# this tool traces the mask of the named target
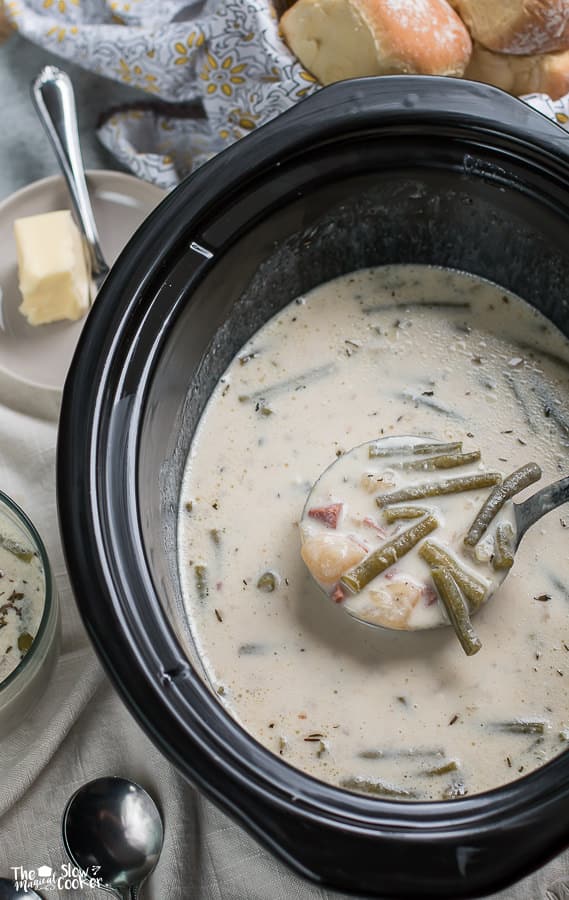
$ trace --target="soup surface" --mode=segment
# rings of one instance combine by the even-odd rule
[[[420,266],[391,266],[361,271],[329,282],[291,303],[252,337],[223,374],[202,417],[187,462],[179,516],[179,564],[188,618],[208,678],[230,713],[259,741],[294,766],[335,785],[395,798],[442,799],[483,791],[521,777],[565,749],[569,735],[569,631],[569,512],[563,507],[536,524],[524,539],[506,581],[473,620],[483,649],[467,658],[450,627],[408,632],[370,628],[349,616],[317,586],[301,559],[299,522],[312,484],[337,456],[359,444],[385,436],[410,435],[461,443],[465,452],[480,449],[485,466],[504,475],[533,460],[543,469],[539,487],[566,475],[569,446],[569,342],[530,306],[494,285],[463,273]],[[483,494],[462,497],[472,519]]]

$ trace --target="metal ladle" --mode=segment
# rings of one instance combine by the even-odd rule
[[[93,283],[96,289],[100,288],[109,270],[103,254],[87,187],[80,146],[75,98],[71,80],[65,72],[52,65],[46,65],[31,84],[31,94],[34,107],[50,141],[68,188],[77,222],[82,232]],[[93,301],[95,292],[91,292]]]
[[[163,825],[160,813],[151,797],[136,783],[120,777],[103,777],[85,784],[69,800],[63,816],[62,828],[64,845],[69,858],[88,877],[101,879],[105,888],[123,900],[136,900],[140,887],[156,866],[163,844]]]
[[[513,549],[517,550],[522,539],[530,527],[551,511],[569,501],[569,476],[546,486],[522,502],[510,502],[513,509]],[[436,445],[445,443],[436,439],[413,436],[391,436],[367,442],[352,449],[335,460],[322,474],[313,485],[306,502],[303,514],[303,520],[308,509],[319,506],[322,499],[314,496],[322,479],[342,463],[349,454],[372,445],[381,451],[382,446],[393,456],[396,452],[413,453],[413,447],[422,444]],[[342,603],[342,607],[348,614],[369,626],[397,630],[415,630],[415,628],[391,625],[386,622],[373,621],[360,615],[349,605],[349,596],[346,603]],[[492,596],[508,574],[509,568],[495,573],[493,586],[485,598],[485,602]],[[436,504],[438,497],[409,501],[409,504],[428,505]],[[447,627],[449,623],[441,617],[439,621],[423,627]],[[437,473],[442,477],[451,477],[456,470],[452,469]],[[429,473],[422,475],[417,471],[418,480],[424,481],[429,477]],[[326,589],[312,576],[320,589]],[[341,477],[337,492],[341,494]],[[421,460],[420,455],[413,459]],[[377,458],[382,458],[380,451]],[[386,461],[391,457],[383,457]],[[436,541],[436,531],[433,536]]]

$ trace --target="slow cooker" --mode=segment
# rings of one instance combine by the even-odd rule
[[[366,266],[394,263],[425,263],[461,269],[489,279],[524,297],[569,335],[569,135],[522,102],[484,85],[444,78],[387,77],[354,80],[327,87],[210,161],[171,193],[134,236],[110,274],[86,323],[64,391],[58,446],[58,499],[61,529],[72,586],[88,632],[112,681],[147,734],[179,771],[297,873],[337,890],[384,898],[458,898],[479,896],[514,882],[564,848],[569,841],[569,753],[565,753],[525,778],[490,792],[449,802],[403,803],[350,794],[305,775],[259,745],[226,713],[206,680],[183,610],[176,560],[176,528],[180,483],[192,435],[215,383],[237,350],[268,318],[296,296],[333,277]]]

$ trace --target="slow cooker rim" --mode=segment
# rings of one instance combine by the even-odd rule
[[[73,549],[77,543],[72,532],[71,535],[68,526],[70,509],[65,497],[65,490],[69,481],[69,448],[61,437],[58,452],[58,494],[60,505],[60,517],[66,552],[73,583],[79,595],[84,584],[82,575],[75,564]],[[86,359],[88,355],[84,348],[86,344],[86,334],[91,332],[91,322],[85,330],[80,349],[74,360],[72,372],[65,390],[61,420],[62,425],[60,434],[65,434],[69,429],[69,422],[73,419],[77,422],[77,401],[78,381],[87,377],[93,377]],[[217,181],[208,171],[203,169],[198,172],[178,190],[176,202],[171,197],[166,203],[169,208],[170,221],[174,220],[178,211],[185,203],[186,194],[193,192],[200,193],[200,186],[205,186],[206,179]],[[167,217],[165,209],[160,220],[154,216],[135,240],[131,243],[122,264],[127,267],[127,257],[131,258],[131,268],[135,258],[140,259],[143,254],[144,245],[155,240],[158,230],[162,233],[163,224],[158,228],[158,222]],[[97,629],[93,629],[89,610],[86,603],[78,600],[78,604],[87,626],[99,652],[105,660],[108,669],[112,672],[113,668],[112,661],[106,657],[105,648],[101,644],[101,636]],[[372,807],[377,811],[381,805],[385,805],[387,811],[391,811],[394,805],[388,801],[373,800],[355,795],[347,795],[354,804],[363,810]],[[544,771],[549,768],[553,771],[561,761],[557,759],[526,778],[512,784],[528,784],[532,781],[536,783],[541,780]],[[131,708],[140,720],[141,710],[135,702],[133,709],[133,700],[124,684],[120,684],[119,689]],[[102,395],[105,389],[105,382],[100,382],[103,386],[92,396],[96,397],[94,407],[99,413],[104,399]],[[467,809],[472,806],[471,799],[457,801],[452,805],[458,817],[461,808]],[[104,304],[98,304],[97,315],[92,319],[97,321],[100,332],[103,321]],[[93,445],[97,444],[93,436],[98,435],[93,418],[89,424],[89,434],[92,438]],[[121,280],[116,275],[111,275],[109,284],[104,292],[108,294],[115,280],[115,289]],[[336,788],[325,786],[326,790],[330,790],[331,796],[346,793]],[[438,804],[420,804],[434,813]],[[224,174],[227,181],[228,171],[231,167],[225,159],[226,170]],[[415,804],[405,805],[405,810],[409,813]],[[109,373],[108,359],[105,366],[105,376]],[[492,794],[504,792],[502,787],[492,792]],[[546,141],[545,149],[551,150],[550,142]],[[555,152],[558,151],[557,141],[553,141]],[[274,756],[268,751],[264,751],[269,759]],[[144,283],[148,282],[150,276],[147,271]],[[90,463],[93,464],[94,460],[92,448]],[[253,135],[246,140],[253,141],[257,135]],[[516,790],[512,787],[508,786],[510,794]],[[152,724],[145,720],[147,729]],[[300,773],[302,779],[310,778]],[[172,240],[165,242],[172,247]],[[123,282],[129,272],[125,271]],[[160,736],[155,734],[156,738],[160,741]],[[478,799],[486,795],[477,795]],[[82,361],[81,352],[85,353]],[[303,106],[310,102],[306,100]],[[264,131],[260,129],[259,135]],[[341,90],[346,90],[344,85]],[[322,783],[317,783],[320,788]],[[408,820],[410,815],[405,815]],[[103,550],[103,546],[98,549]]]

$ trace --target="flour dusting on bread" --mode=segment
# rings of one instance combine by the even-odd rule
[[[406,28],[412,28],[416,30],[422,29],[427,30],[431,25],[432,6],[427,0],[385,0],[385,7],[393,14],[399,16],[401,25]]]
[[[468,28],[474,41],[494,52],[516,55],[529,55],[539,53],[564,51],[569,49],[569,0],[450,0],[451,4],[461,17]]]

